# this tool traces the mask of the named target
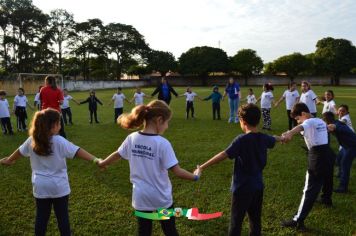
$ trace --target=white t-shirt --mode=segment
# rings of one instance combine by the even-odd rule
[[[40,93],[36,93],[34,100],[34,103],[35,101],[37,105],[38,104],[40,103]]]
[[[327,127],[326,123],[322,120],[318,118],[310,118],[306,120],[301,124],[304,130],[302,133],[304,137],[305,142],[309,150],[313,147],[315,146],[324,145],[328,143],[328,138]]]
[[[285,90],[284,94],[283,92],[283,97],[285,98],[286,102],[286,110],[292,110],[293,107],[299,97],[299,92],[296,90],[292,91],[288,90]]]
[[[190,92],[185,92],[184,94],[186,97],[186,101],[188,101],[193,102],[195,97],[196,96],[198,95],[194,92],[188,93]]]
[[[14,99],[14,106],[17,107],[15,106],[25,107],[27,106],[27,102],[28,102],[27,98],[24,94],[23,96],[16,95]]]
[[[335,100],[332,100],[328,101],[323,101],[323,105],[324,105],[323,107],[322,114],[326,112],[330,112],[329,111],[334,113],[335,114],[337,113],[336,109],[336,105],[334,101]]]
[[[272,102],[274,97],[273,98],[273,93],[269,91],[267,92],[263,91],[265,92],[262,92],[261,99],[261,108],[268,109],[272,108],[271,107]]]
[[[1,100],[0,98],[0,118],[3,118],[10,117],[9,104],[7,99]]]
[[[257,100],[254,94],[250,95],[249,95],[246,97],[248,105],[249,104],[256,104]]]
[[[132,204],[135,210],[148,211],[153,211],[159,208],[168,208],[173,204],[172,193],[172,187],[167,170],[178,164],[173,148],[168,140],[158,135],[146,134],[139,132],[134,132],[128,136],[118,149],[118,152],[121,157],[129,161],[130,169],[130,180],[133,185]]]
[[[69,102],[72,98],[73,100],[73,97],[69,95],[65,96],[63,98],[63,103],[61,105],[61,109],[65,109],[70,107]]]
[[[135,92],[134,97],[135,101],[135,105],[140,105],[144,104],[144,98],[145,94],[143,92],[139,93]]]
[[[309,90],[306,92],[301,94],[300,98],[300,102],[305,103],[307,106],[310,112],[311,113],[315,113],[317,112],[315,100],[317,97],[315,93],[311,90]]]
[[[19,150],[22,156],[30,157],[32,172],[32,176],[33,194],[35,198],[57,198],[65,196],[70,193],[70,189],[67,172],[66,158],[74,158],[74,157],[79,149],[79,147],[66,140],[66,139],[58,135],[54,135],[52,138],[51,143],[52,154],[48,156],[41,156],[36,154],[31,146],[32,141],[32,137],[30,137],[20,146]]]
[[[347,114],[346,115],[340,118],[339,120],[346,123],[349,128],[354,131],[350,117],[350,116],[351,115]]]
[[[117,93],[113,95],[112,100],[114,100],[114,108],[123,108],[123,103],[125,98],[126,98],[124,94],[120,93],[121,94],[117,94]]]

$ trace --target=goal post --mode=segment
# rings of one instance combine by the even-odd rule
[[[29,73],[18,73],[17,79],[19,83],[19,87],[24,88],[27,94],[34,94],[38,92],[38,88],[40,85],[44,85],[44,80],[46,76],[52,76],[56,78],[57,85],[62,89],[64,88],[64,84],[63,75],[61,74],[49,74]]]

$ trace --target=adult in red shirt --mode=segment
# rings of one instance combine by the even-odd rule
[[[60,112],[61,112],[61,110],[60,106],[62,103],[64,98],[63,97],[63,93],[58,87],[57,89],[56,81],[55,77],[51,76],[47,76],[45,79],[45,86],[41,88],[40,93],[41,109],[53,108]],[[66,138],[66,135],[64,129],[64,125],[63,118],[61,118],[61,128],[59,132],[59,133],[62,137]]]

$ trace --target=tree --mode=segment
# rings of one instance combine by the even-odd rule
[[[74,31],[69,33],[71,39],[68,44],[72,49],[73,53],[82,57],[82,72],[85,79],[89,79],[90,75],[90,54],[93,53],[99,55],[104,54],[100,42],[103,26],[101,19],[90,19],[87,21],[74,24]]]
[[[263,69],[263,73],[267,75],[275,75],[276,73],[276,69],[275,71],[273,62],[270,62],[265,64]]]
[[[356,49],[351,42],[345,39],[336,39],[329,37],[321,39],[317,42],[316,47],[317,48],[315,52],[314,61],[318,70],[331,75],[331,85],[339,85],[340,77],[342,74],[346,74],[350,73],[351,69],[356,66]]]
[[[291,81],[293,81],[295,77],[299,75],[301,73],[306,71],[310,66],[306,57],[303,55],[299,53],[294,53],[289,55],[283,56],[277,59],[273,62],[273,69],[278,73],[284,73],[289,77]]]
[[[229,65],[228,58],[226,52],[221,49],[205,46],[201,47],[195,47],[188,50],[187,52],[183,53],[179,59],[180,72],[183,74],[192,74],[197,75],[203,78],[203,83],[206,84],[207,75],[211,72],[227,72]]]
[[[263,68],[263,63],[262,59],[258,56],[254,50],[250,49],[243,49],[239,51],[238,51],[236,55],[234,55],[230,60],[231,70],[239,73],[244,77],[245,81],[245,85],[247,85],[247,80],[253,75],[259,74]]]
[[[132,26],[118,23],[111,23],[106,25],[102,36],[102,44],[105,45],[105,50],[108,55],[112,54],[116,56],[116,78],[120,80],[123,67],[125,61],[129,61],[136,57],[141,57],[146,54],[149,48],[145,41],[143,36]]]
[[[53,36],[53,41],[57,44],[58,48],[58,71],[61,75],[62,73],[62,62],[63,46],[63,42],[69,37],[71,32],[72,32],[74,24],[73,15],[62,9],[57,9],[50,12],[50,24],[51,32]]]
[[[151,71],[158,71],[163,75],[164,75],[169,71],[176,71],[178,67],[178,64],[174,57],[172,53],[168,52],[153,50],[152,50],[148,53],[147,60],[147,65],[148,63],[146,70]]]

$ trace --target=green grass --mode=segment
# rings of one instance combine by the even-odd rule
[[[68,171],[72,192],[70,196],[70,219],[73,235],[134,235],[136,231],[136,222],[131,205],[131,185],[129,181],[129,169],[127,161],[120,161],[102,173],[92,164],[79,159],[68,160]],[[290,144],[284,145],[278,144],[268,153],[268,164],[264,171],[265,187],[262,218],[264,235],[296,235],[294,230],[280,228],[280,220],[292,217],[298,207],[301,198],[307,164],[305,153],[300,146],[304,144],[303,140],[296,136]],[[185,120],[185,98],[173,99],[171,106],[174,114],[169,127],[164,136],[171,142],[182,167],[191,170],[228,146],[234,137],[241,133],[239,125],[227,123],[228,108],[226,100],[222,104],[222,121],[212,121],[211,102],[195,101],[196,120]],[[209,221],[191,221],[184,218],[177,219],[177,228],[181,235],[226,235],[229,223],[231,194],[229,190],[233,165],[233,161],[225,161],[203,172],[200,182],[192,182],[181,180],[171,175],[175,207],[198,207],[201,212],[210,212],[223,211],[223,217]],[[30,164],[28,159],[24,158],[11,167],[0,167],[0,235],[34,235],[35,205],[32,193]],[[98,109],[100,124],[89,125],[87,105],[78,106],[71,102],[74,126],[66,126],[66,133],[71,141],[99,157],[105,157],[118,148],[129,132],[118,127],[113,121],[113,107],[107,105],[115,90],[97,91],[98,98],[106,104]],[[305,222],[310,231],[304,235],[351,235],[356,233],[356,169],[354,164],[351,172],[350,193],[345,195],[334,194],[334,208],[328,209],[316,204]],[[339,87],[334,89],[337,104],[344,103],[350,105],[351,117],[356,125],[356,87]],[[28,137],[25,133],[17,133],[13,136],[0,136],[0,157],[8,156]],[[287,127],[285,104],[281,104],[277,109],[272,109],[272,134],[281,134]],[[48,235],[59,235],[53,212],[48,227]],[[70,93],[76,100],[82,100],[89,96],[87,92]],[[211,88],[193,88],[202,97],[210,94]],[[155,221],[153,235],[162,235],[159,223]],[[277,87],[274,92],[275,97],[279,99],[285,87]],[[321,96],[328,87],[313,87],[316,93]],[[134,92],[134,89],[128,89],[123,91],[130,99]],[[247,219],[243,226],[243,234],[246,235],[248,231]],[[261,87],[254,87],[257,98],[261,92]],[[153,92],[152,87],[142,90],[147,94]],[[133,105],[125,104],[125,111],[129,111]],[[243,96],[247,96],[247,88],[243,87]],[[177,88],[180,94],[184,92],[186,88]],[[336,151],[337,146],[333,137],[333,146]],[[14,125],[16,117],[11,117]],[[32,102],[34,96],[28,96]],[[29,118],[34,114],[30,110]],[[323,107],[319,106],[319,114]],[[335,186],[339,182],[335,178]],[[9,102],[14,99],[9,97]]]

